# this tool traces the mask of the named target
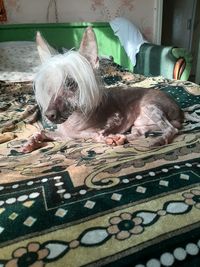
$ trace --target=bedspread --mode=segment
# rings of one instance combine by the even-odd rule
[[[148,150],[149,139],[154,137],[142,138],[121,146],[111,147],[101,143],[95,143],[90,140],[80,140],[64,142],[47,142],[44,147],[27,154],[20,153],[20,148],[34,132],[38,131],[47,122],[35,121],[37,107],[30,82],[20,83],[0,82],[0,143],[0,266],[63,266],[141,266],[200,266],[200,260],[200,104],[200,87],[193,83],[165,79],[161,77],[147,78],[124,71],[120,67],[112,64],[101,67],[102,77],[108,87],[113,85],[151,87],[166,91],[174,97],[185,111],[186,117],[183,128],[172,144]]]

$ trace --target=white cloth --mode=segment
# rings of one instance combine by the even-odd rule
[[[147,42],[143,37],[140,31],[133,23],[126,19],[121,17],[118,17],[113,20],[109,22],[111,27],[114,32],[114,33],[119,39],[133,65],[134,67],[136,64],[136,55],[139,51],[140,47],[143,43]]]

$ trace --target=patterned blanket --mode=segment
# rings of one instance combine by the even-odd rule
[[[172,144],[149,150],[148,143],[152,136],[144,137],[122,146],[110,147],[104,144],[81,140],[64,142],[49,142],[43,147],[28,154],[21,153],[20,148],[34,132],[38,131],[42,126],[52,127],[35,119],[38,112],[34,98],[31,83],[18,83],[0,82],[0,89],[0,193],[0,266],[36,267],[47,266],[65,267],[86,266],[154,266],[200,266],[200,136],[200,87],[190,82],[168,80],[161,77],[148,78],[123,71],[119,66],[104,63],[101,69],[103,79],[107,86],[119,85],[130,86],[153,87],[167,92],[173,96],[184,110],[186,115],[183,129]]]

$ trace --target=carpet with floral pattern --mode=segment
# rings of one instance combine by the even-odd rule
[[[34,132],[38,131],[45,123],[35,120],[38,112],[30,82],[18,83],[0,82],[0,196],[0,266],[36,267],[45,266],[67,267],[84,266],[154,266],[200,266],[200,110],[200,87],[194,83],[168,80],[161,77],[147,78],[124,71],[112,64],[102,67],[102,76],[107,86],[120,85],[138,86],[163,90],[172,95],[179,103],[185,112],[185,120],[183,128],[172,144],[149,150],[147,144],[152,137],[142,138],[122,146],[112,147],[102,144],[82,140],[63,142],[47,142],[44,147],[27,154],[20,153],[20,148]]]

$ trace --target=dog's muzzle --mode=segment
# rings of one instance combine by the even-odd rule
[[[65,122],[73,112],[72,110],[67,110],[60,112],[59,110],[53,109],[49,109],[51,110],[47,110],[44,114],[47,118],[47,119],[53,123],[57,124],[61,124]]]
[[[61,116],[60,112],[59,112],[55,110],[47,110],[45,113],[45,115],[50,122],[51,120],[51,122],[56,124],[60,124],[66,121],[66,120],[69,116],[70,115],[66,116]]]

